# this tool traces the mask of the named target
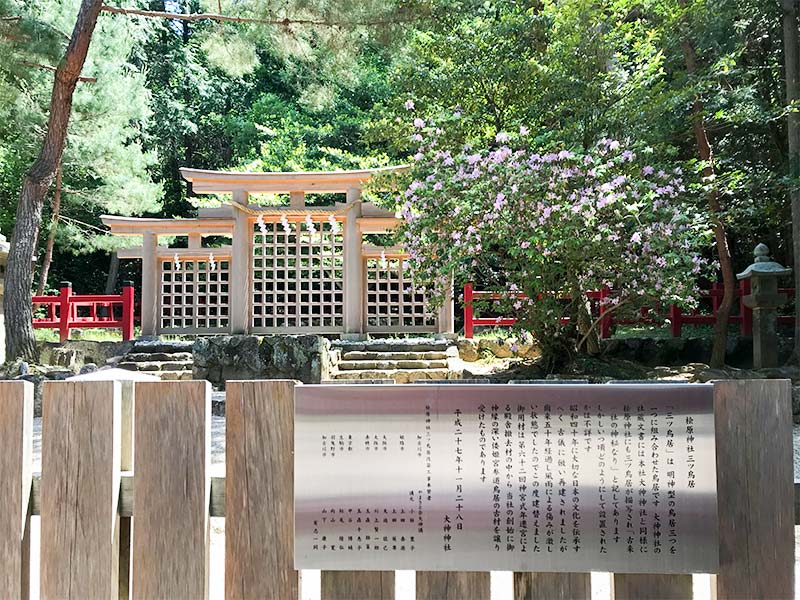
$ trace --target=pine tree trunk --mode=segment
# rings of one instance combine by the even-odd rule
[[[37,295],[43,295],[47,285],[49,270],[51,265],[60,214],[61,195],[62,187],[62,167],[60,163],[56,174],[54,195],[52,205],[52,218],[51,225],[41,269],[39,285],[37,291]]]
[[[788,173],[790,180],[789,197],[791,202],[795,289],[800,291],[800,190],[797,185],[800,177],[800,113],[796,107],[787,113],[788,163]],[[798,13],[796,0],[782,0],[783,23],[784,60],[786,83],[786,105],[791,106],[797,102],[800,95],[800,45],[798,41]],[[795,311],[794,350],[792,360],[795,364],[800,363],[800,302],[795,300]]]
[[[725,228],[722,218],[722,210],[718,191],[712,186],[707,195],[707,199],[723,281],[723,296],[717,311],[710,365],[717,368],[724,366],[730,315],[734,303],[736,282]],[[703,175],[709,182],[715,173],[713,150],[709,140],[703,114],[704,108],[701,100],[697,99],[693,102],[692,113],[693,130],[700,159],[704,162]],[[697,63],[695,49],[687,36],[680,42],[689,76],[697,74]]]
[[[24,179],[18,202],[6,273],[4,305],[6,322],[7,356],[9,360],[16,358],[35,359],[37,354],[32,323],[31,291],[33,280],[32,262],[45,199],[61,161],[72,105],[74,91],[82,71],[103,0],[82,0],[72,35],[63,59],[55,72],[46,133],[39,155]]]
[[[119,260],[117,252],[113,252],[110,258],[109,269],[104,294],[110,295],[114,293],[118,277],[119,269]]]

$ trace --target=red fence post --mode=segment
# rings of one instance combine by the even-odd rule
[[[746,306],[744,302],[744,296],[749,295],[751,291],[750,288],[750,279],[745,279],[740,281],[740,293],[739,298],[741,321],[741,335],[744,337],[752,337],[753,333],[753,313],[752,309]]]
[[[71,282],[66,281],[60,283],[60,311],[59,328],[60,342],[63,343],[69,339],[71,312],[72,314],[70,300],[72,293]]]
[[[466,283],[464,286],[463,298],[464,304],[464,329],[466,338],[473,338],[474,333],[473,320],[473,308],[472,304],[473,298],[473,283]]]
[[[610,289],[606,286],[602,286],[600,290],[599,310],[601,318],[600,323],[600,337],[603,339],[607,339],[611,337],[612,314],[607,313],[606,299],[610,296]]]
[[[680,337],[682,329],[681,311],[679,307],[674,304],[670,306],[669,312],[671,324],[670,325],[671,333],[672,337]]]
[[[123,341],[128,341],[132,339],[134,330],[134,289],[132,281],[124,281],[122,289],[122,333]],[[112,309],[109,304],[109,311]]]

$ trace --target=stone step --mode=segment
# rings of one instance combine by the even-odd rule
[[[185,371],[192,372],[193,361],[151,361],[149,362],[120,362],[117,366],[120,368],[135,371],[151,372],[160,371]]]
[[[375,339],[360,341],[334,340],[331,347],[340,349],[344,353],[353,351],[368,352],[443,352],[456,343],[450,340],[426,338],[409,338],[407,339]]]
[[[369,360],[373,361],[396,360],[441,360],[446,359],[448,355],[446,351],[408,352],[387,352],[365,351],[351,351],[343,353],[342,360],[349,361]]]
[[[155,373],[162,381],[185,381],[193,379],[193,375],[192,371],[183,371],[185,370],[173,371],[166,370]]]
[[[171,361],[191,361],[194,355],[190,352],[185,352],[165,353],[161,352],[149,353],[132,353],[125,354],[124,358],[124,362],[149,362],[156,361],[160,362]]]
[[[401,370],[376,370],[367,369],[363,370],[351,370],[343,371],[333,374],[334,379],[340,380],[379,379],[393,379],[397,383],[409,383],[420,380],[427,379],[447,379],[450,372],[446,369],[423,369]]]
[[[348,360],[344,360],[339,362],[337,366],[339,370],[391,370],[410,369],[414,370],[421,369],[447,369],[447,360]]]

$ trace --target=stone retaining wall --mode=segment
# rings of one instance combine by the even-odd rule
[[[195,378],[209,380],[215,387],[224,388],[225,380],[264,379],[293,379],[308,383],[316,383],[329,378],[331,369],[330,342],[323,337],[315,335],[272,335],[266,336],[233,335],[197,338],[192,349],[194,364],[193,373]]]

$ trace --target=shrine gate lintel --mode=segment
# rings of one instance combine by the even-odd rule
[[[119,259],[142,259],[141,319],[142,335],[172,334],[313,333],[337,334],[454,332],[452,295],[440,310],[430,311],[425,291],[415,286],[402,248],[364,244],[363,234],[390,233],[400,222],[395,213],[361,200],[362,187],[377,174],[400,171],[402,167],[330,172],[260,173],[211,171],[183,168],[181,172],[197,194],[231,194],[231,202],[219,207],[199,209],[197,218],[171,219],[102,216],[113,235],[140,236],[143,245],[118,251]],[[315,208],[304,204],[308,193],[344,193],[344,202]],[[250,203],[251,193],[289,194],[289,206],[262,206]],[[211,236],[230,237],[230,244],[213,247],[204,246],[203,238]],[[186,237],[186,248],[168,248],[160,237]]]

